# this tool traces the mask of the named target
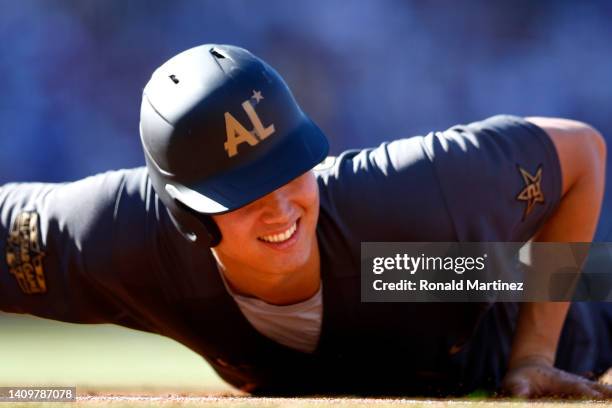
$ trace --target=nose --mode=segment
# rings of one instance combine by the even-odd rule
[[[264,224],[285,224],[292,220],[294,212],[292,204],[287,195],[282,188],[269,194],[262,199],[262,212],[261,219]]]

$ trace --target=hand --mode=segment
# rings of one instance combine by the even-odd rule
[[[605,399],[612,399],[612,386],[591,381],[586,378],[560,370],[541,360],[532,359],[515,365],[509,369],[502,383],[502,393],[511,396],[525,398],[555,397],[562,398]]]

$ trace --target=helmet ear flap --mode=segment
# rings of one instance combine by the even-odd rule
[[[220,242],[222,237],[220,230],[215,222],[210,215],[206,214],[202,214],[193,210],[180,201],[174,198],[174,203],[180,210],[188,213],[192,216],[196,218],[203,225],[206,236],[202,237],[198,236],[197,239],[202,239],[202,243],[209,247],[213,247],[217,246]]]

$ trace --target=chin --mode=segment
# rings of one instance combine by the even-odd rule
[[[274,254],[273,262],[269,262],[270,268],[271,270],[276,271],[280,273],[289,273],[297,270],[304,266],[308,263],[309,255],[310,250],[302,250],[300,251],[294,251],[297,253],[290,253],[279,256],[278,254]],[[270,257],[267,259],[271,259]]]
[[[303,255],[296,255],[292,257],[286,257],[289,259],[279,259],[278,262],[274,262],[276,265],[275,269],[279,271],[289,272],[297,270],[302,267],[304,267],[307,263],[308,258],[305,254]]]

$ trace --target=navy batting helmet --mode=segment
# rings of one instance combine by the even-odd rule
[[[155,71],[143,92],[140,123],[140,133],[150,179],[156,192],[168,210],[175,224],[188,239],[202,241],[211,246],[217,245],[221,237],[218,229],[209,215],[235,210],[273,191],[312,168],[327,156],[328,142],[321,130],[302,112],[286,84],[277,72],[263,61],[244,49],[235,46],[206,44],[187,50],[170,59]]]

